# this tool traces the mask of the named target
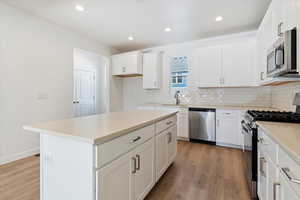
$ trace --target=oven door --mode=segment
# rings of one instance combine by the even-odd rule
[[[251,192],[251,197],[255,199],[257,195],[256,192],[257,186],[256,188],[257,172],[255,165],[257,165],[257,162],[255,161],[256,157],[255,138],[255,129],[253,129],[244,121],[242,121],[242,133],[244,140],[243,150],[245,167],[244,166],[245,171],[245,175],[249,189]]]

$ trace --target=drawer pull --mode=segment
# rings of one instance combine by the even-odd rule
[[[263,177],[266,177],[266,174],[264,170],[266,162],[266,161],[264,157],[261,157],[260,160],[260,172]]]
[[[169,121],[165,124],[168,125],[172,124],[172,121]]]
[[[137,137],[130,142],[133,143],[134,143],[141,139],[141,137],[139,136]]]
[[[294,183],[300,184],[300,179],[297,179],[292,176],[290,172],[290,169],[288,168],[282,168],[282,170],[289,180]]]
[[[133,166],[132,174],[135,174],[137,170],[136,165],[136,159],[137,158],[133,157],[132,156]]]
[[[136,156],[137,160],[137,165],[136,170],[140,170],[140,155],[137,154]]]

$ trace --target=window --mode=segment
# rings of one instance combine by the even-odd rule
[[[182,56],[178,57],[172,57],[171,60],[170,64],[171,66],[171,87],[174,88],[182,88],[187,87],[187,82],[188,68],[188,64],[187,57],[185,56]]]

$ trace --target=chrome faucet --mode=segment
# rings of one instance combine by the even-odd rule
[[[180,91],[178,89],[175,93],[174,97],[176,100],[176,105],[179,105],[180,103],[180,97],[179,99],[180,95]]]

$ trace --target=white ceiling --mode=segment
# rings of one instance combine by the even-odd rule
[[[197,39],[224,34],[232,33],[257,29],[271,0],[0,0],[19,8],[24,9],[34,14],[45,18],[57,24],[61,25],[99,41],[104,44],[123,51],[149,47],[154,46]],[[79,12],[74,10],[75,4],[82,4],[85,8],[85,12]],[[215,22],[216,16],[224,16],[223,22]],[[164,32],[164,27],[170,27],[174,30],[170,32]],[[134,41],[127,41],[130,35],[134,36]]]

